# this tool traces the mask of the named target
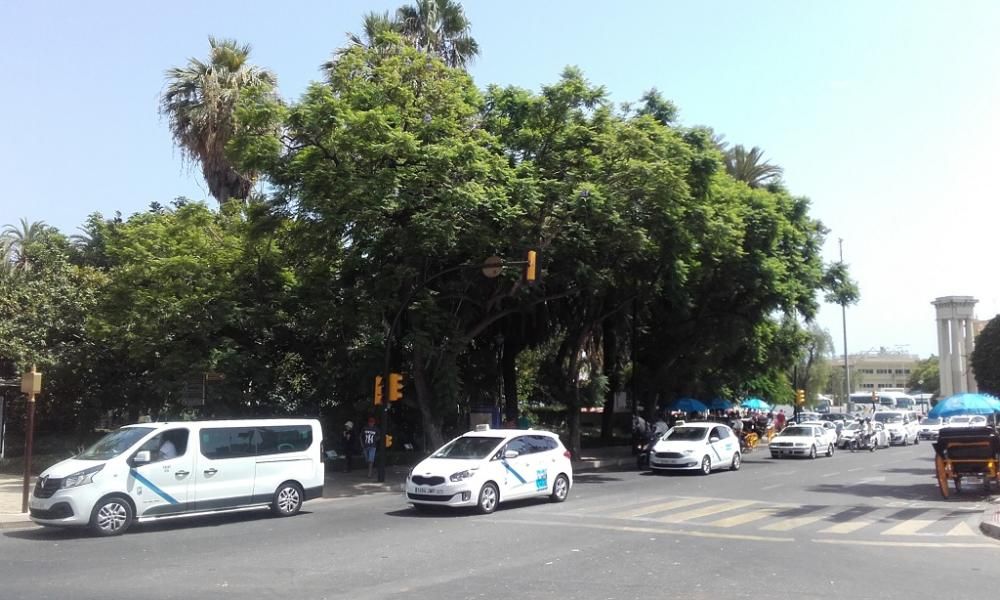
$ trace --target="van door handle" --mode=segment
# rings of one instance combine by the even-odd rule
[[[217,473],[217,470],[213,468],[206,470],[203,473],[207,476],[211,476]]]
[[[175,472],[175,476],[178,477],[185,477],[190,474],[189,472],[184,470],[180,470]]]

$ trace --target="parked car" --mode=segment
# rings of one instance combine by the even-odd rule
[[[952,428],[957,427],[962,427],[966,428],[971,427],[977,427],[986,426],[988,423],[987,417],[980,415],[957,415],[949,418],[947,423],[944,427]]]
[[[460,507],[475,507],[483,514],[492,513],[500,503],[516,499],[548,496],[554,503],[566,500],[573,482],[573,471],[569,453],[555,434],[538,430],[492,430],[482,424],[475,430],[453,439],[414,467],[406,478],[405,497],[418,511],[435,506]]]
[[[728,426],[715,423],[690,423],[670,429],[654,444],[648,464],[653,471],[680,470],[699,470],[706,475],[713,470],[727,467],[731,470],[738,470],[741,465],[740,443],[738,437]]]
[[[858,430],[861,426],[859,422],[855,421],[845,425],[838,441],[838,448],[843,449],[848,448]],[[875,448],[888,448],[890,445],[889,436],[883,424],[878,422],[873,422],[873,427],[875,438]]]
[[[788,427],[771,440],[769,446],[773,459],[785,456],[807,456],[811,458],[815,458],[820,451],[828,456],[833,456],[836,445],[836,432],[820,425],[794,425]]]
[[[939,418],[933,418],[925,417],[920,422],[918,426],[918,437],[923,440],[937,440],[940,429],[945,425],[943,419]]]

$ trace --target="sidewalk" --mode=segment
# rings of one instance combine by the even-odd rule
[[[411,466],[389,466],[386,470],[386,481],[381,483],[367,477],[367,469],[362,466],[347,473],[328,467],[325,479],[324,498],[335,498],[350,497],[384,493],[401,493]],[[628,446],[609,447],[584,450],[581,459],[573,461],[574,474],[585,473],[604,469],[621,468],[635,468],[635,459]],[[31,526],[28,514],[20,512],[21,506],[22,480],[20,476],[0,475],[0,529]],[[340,467],[339,461],[335,466]]]

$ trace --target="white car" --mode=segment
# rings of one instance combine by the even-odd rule
[[[949,418],[947,424],[943,427],[954,428],[959,428],[980,427],[985,426],[989,423],[985,416],[979,415],[960,415]]]
[[[798,424],[811,426],[822,427],[827,430],[833,432],[834,436],[835,444],[839,436],[837,433],[836,425],[833,421],[819,420],[814,421],[807,421]]]
[[[837,444],[838,448],[845,449],[849,446],[861,425],[855,421],[844,426]],[[886,448],[890,446],[890,438],[882,423],[874,422],[873,426],[876,443],[875,448]]]
[[[910,443],[919,444],[918,427],[916,420],[910,411],[904,411],[884,410],[875,412],[872,417],[873,421],[882,423],[885,427],[889,434],[891,444],[909,445]]]
[[[524,498],[547,496],[554,502],[561,502],[566,499],[573,482],[573,471],[569,453],[555,434],[537,430],[492,430],[480,425],[476,431],[472,431],[450,441],[412,469],[406,480],[405,497],[418,511],[432,506],[475,507],[483,514],[493,513],[499,503]]]
[[[785,456],[807,456],[814,459],[818,453],[823,453],[827,456],[833,456],[836,444],[836,432],[819,425],[793,425],[786,428],[771,440],[769,447],[773,458]]]
[[[649,460],[649,467],[654,471],[681,470],[699,470],[706,475],[713,470],[727,467],[731,470],[739,470],[741,463],[740,443],[737,436],[728,426],[716,423],[689,423],[684,425],[676,426],[664,433],[654,445]]]
[[[918,429],[918,437],[923,440],[936,440],[938,437],[940,429],[945,426],[943,419],[926,417],[919,422]]]

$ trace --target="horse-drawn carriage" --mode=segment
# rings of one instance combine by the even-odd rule
[[[936,452],[936,474],[942,497],[949,498],[949,481],[953,482],[956,494],[961,492],[963,478],[975,478],[982,479],[985,490],[988,494],[992,480],[1000,482],[1000,436],[994,427],[975,427],[971,428],[945,428],[940,431],[938,441],[933,444]]]

